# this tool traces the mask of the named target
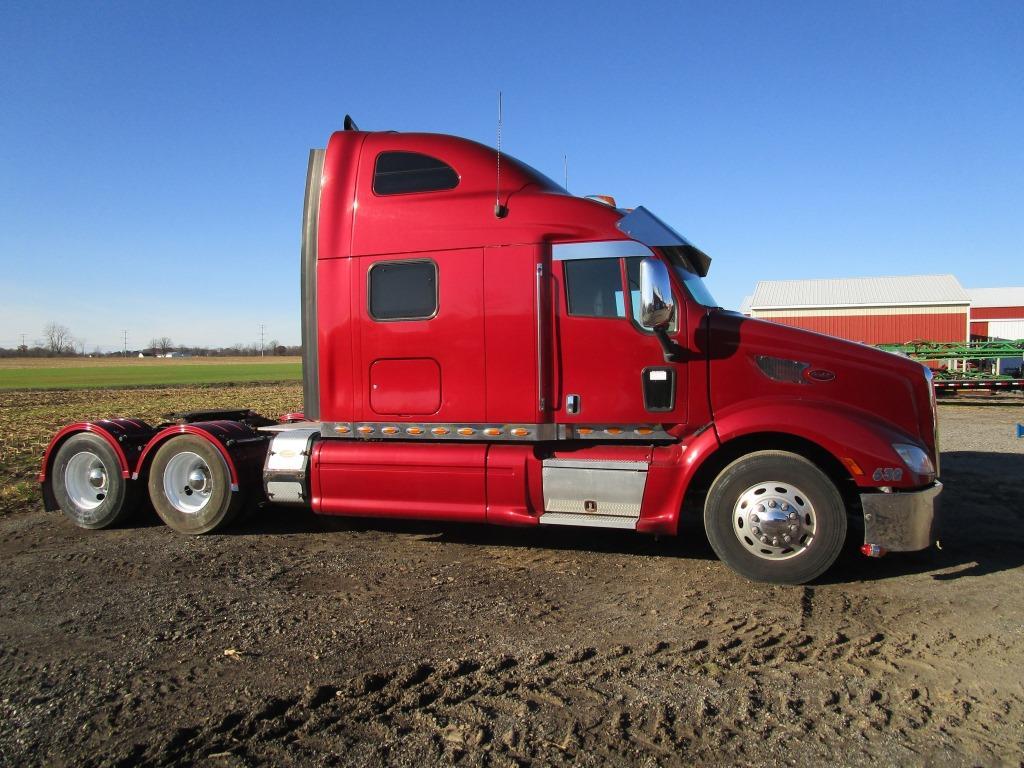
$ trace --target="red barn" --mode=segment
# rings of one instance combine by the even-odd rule
[[[1024,287],[1007,287],[1001,288],[967,289],[971,300],[970,321],[972,339],[1002,339],[1011,340],[1024,339]]]
[[[893,344],[919,340],[943,342],[963,342],[969,339],[970,297],[953,275],[934,275],[778,281],[760,281],[751,297],[749,312],[751,316],[870,344]]]

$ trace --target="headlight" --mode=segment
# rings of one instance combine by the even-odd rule
[[[914,473],[918,475],[934,475],[935,471],[931,461],[926,452],[917,446],[909,444],[893,444],[892,446],[908,468]]]

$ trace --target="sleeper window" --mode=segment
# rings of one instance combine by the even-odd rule
[[[437,267],[432,261],[412,261],[408,262],[378,262],[370,268],[368,279],[369,315],[376,320],[397,320],[428,319],[436,314],[438,304],[437,283]]]
[[[388,195],[446,190],[456,187],[459,182],[459,176],[453,168],[442,161],[424,154],[409,152],[385,152],[378,155],[375,165],[373,181],[373,192],[379,195]]]

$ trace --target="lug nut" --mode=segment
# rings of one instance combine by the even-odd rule
[[[789,517],[790,521],[795,521],[799,518],[796,512],[790,512]]]
[[[751,522],[755,524],[759,522],[759,516],[755,514],[751,516]]]
[[[772,545],[774,546],[778,546],[779,542],[779,541],[778,537],[773,537],[772,540]]]
[[[771,508],[775,508],[777,505],[776,501],[772,500],[768,502],[768,506]]]
[[[755,526],[752,528],[752,532],[755,536],[760,535],[761,531],[759,527]]]
[[[783,538],[786,543],[790,543],[792,541],[792,537],[787,534],[783,536]]]
[[[758,513],[763,513],[765,512],[765,508],[763,504],[759,504],[757,508]]]
[[[761,542],[766,544],[770,541],[766,535],[762,535],[760,538]]]
[[[785,502],[781,504],[781,510],[784,511],[788,511],[789,507],[789,505]]]
[[[789,526],[789,527],[791,531],[796,532],[798,528],[798,526],[794,524],[792,525]]]

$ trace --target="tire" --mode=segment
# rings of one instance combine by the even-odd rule
[[[64,515],[76,525],[86,529],[102,529],[111,527],[123,522],[137,509],[139,496],[137,485],[122,476],[121,465],[113,448],[99,435],[81,431],[65,440],[57,451],[50,474],[51,488],[58,505]]]
[[[746,455],[729,464],[714,481],[705,502],[705,529],[711,546],[722,561],[739,574],[753,581],[792,585],[803,584],[819,576],[834,563],[844,545],[847,523],[845,506],[836,486],[816,465],[799,455],[781,451],[761,451]]]
[[[231,481],[228,466],[217,448],[204,438],[188,434],[172,437],[157,450],[149,470],[148,487],[150,498],[154,508],[162,520],[176,532],[189,535],[199,535],[222,530],[231,524],[242,504],[241,492],[231,491]]]

